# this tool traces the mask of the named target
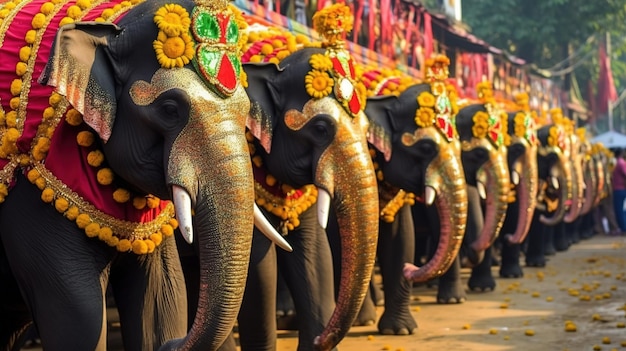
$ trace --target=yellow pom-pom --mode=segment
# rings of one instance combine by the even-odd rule
[[[42,177],[36,179],[34,184],[36,185],[38,189],[42,190],[46,187],[47,183],[45,179]]]
[[[15,111],[9,111],[5,116],[5,123],[7,127],[12,128],[16,128],[17,124],[17,112]]]
[[[27,64],[21,61],[16,64],[16,68],[15,71],[17,75],[21,77],[27,72],[28,68]]]
[[[145,197],[134,197],[133,200],[133,206],[137,209],[141,210],[142,209],[147,205],[147,201]]]
[[[68,8],[66,14],[67,12],[68,17],[69,17],[73,19],[78,19],[82,13],[82,9],[79,6],[73,5]]]
[[[31,24],[32,28],[36,30],[41,29],[44,25],[46,21],[46,15],[45,15],[42,13],[37,13],[32,19]]]
[[[41,176],[38,170],[36,169],[30,169],[27,174],[27,178],[31,183],[35,183],[36,179],[40,178]]]
[[[45,2],[40,8],[40,12],[45,15],[47,15],[51,14],[54,9],[54,4],[50,2]]]
[[[160,203],[160,198],[153,196],[148,196],[147,199],[146,198],[148,208],[154,209],[155,208],[159,207]]]
[[[133,253],[138,254],[144,254],[148,253],[148,245],[143,241],[145,240],[136,240],[132,242],[132,249]]]
[[[270,186],[274,186],[275,185],[277,181],[276,178],[271,175],[267,175],[266,178],[266,184]]]
[[[120,239],[117,245],[117,250],[121,252],[127,252],[131,250],[132,246],[130,240],[126,239]]]
[[[174,234],[174,228],[168,224],[163,224],[160,229],[160,231],[163,235],[164,237],[168,237]]]
[[[168,223],[169,223],[170,226],[172,226],[172,228],[177,229],[179,225],[179,223],[175,218],[171,218]]]
[[[59,26],[63,26],[67,24],[74,23],[75,20],[70,17],[65,17],[59,22]]]
[[[52,107],[48,107],[44,109],[43,116],[44,119],[50,119],[54,117],[55,113],[55,109]]]
[[[98,236],[100,231],[100,226],[98,223],[92,222],[85,227],[85,232],[88,237],[92,238]]]
[[[97,167],[101,166],[104,161],[104,157],[103,153],[99,150],[96,150],[89,152],[87,156],[87,161],[89,165],[93,167]],[[79,139],[79,144],[81,144],[80,140]],[[88,140],[83,140],[86,141]],[[83,146],[85,145],[80,145]]]
[[[95,139],[95,137],[93,133],[89,131],[82,131],[77,134],[77,144],[83,147],[89,147],[94,143]]]
[[[56,106],[63,100],[63,96],[57,93],[52,93],[54,94],[51,94],[48,100],[48,103],[52,106]]]
[[[44,202],[49,203],[51,203],[54,199],[55,191],[49,188],[45,188],[42,192],[41,198]]]
[[[69,208],[69,203],[67,199],[60,197],[55,200],[55,207],[58,212],[63,213]]]
[[[82,114],[75,109],[71,109],[67,111],[66,116],[66,122],[72,126],[76,126],[80,125],[83,121]]]
[[[11,84],[10,89],[12,96],[16,96],[20,94],[21,93],[22,85],[22,80],[20,79],[14,79]]]
[[[112,229],[108,227],[101,227],[99,233],[98,232],[98,237],[101,241],[105,241],[105,242],[109,241],[113,234],[112,231]]]
[[[15,96],[9,100],[9,105],[11,109],[16,110],[20,107],[19,106],[21,100],[19,96]],[[1,115],[1,111],[0,113]]]
[[[80,212],[77,206],[71,206],[64,214],[66,218],[73,221],[76,220],[80,213]]]
[[[110,239],[109,239],[104,242],[108,243],[106,244],[112,247],[116,247],[120,241],[118,237],[114,236],[111,236]]]
[[[143,242],[146,244],[147,248],[147,253],[151,253],[155,250],[156,244],[151,240],[144,240]]]
[[[265,43],[261,48],[261,53],[264,55],[268,55],[272,53],[274,49],[274,47],[270,44]]]
[[[99,184],[104,185],[109,185],[113,182],[114,176],[113,171],[109,168],[104,168],[97,171],[97,180]]]
[[[125,203],[129,201],[130,199],[130,195],[129,191],[125,189],[119,188],[120,189],[116,189],[113,193],[113,200],[119,203]]]
[[[90,217],[86,214],[82,213],[77,216],[76,221],[77,226],[82,229],[86,228],[88,224],[89,225],[92,222]]]
[[[155,234],[151,234],[149,238],[150,238],[150,240],[154,242],[156,246],[160,245],[160,242],[161,244],[163,238],[162,235],[163,234],[157,233],[153,233]]]

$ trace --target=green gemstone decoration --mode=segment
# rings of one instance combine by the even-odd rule
[[[210,50],[206,48],[201,48],[199,52],[199,57],[201,62],[201,66],[206,70],[206,72],[212,76],[216,76],[218,67],[220,61],[223,54],[220,52]]]
[[[204,39],[213,40],[219,40],[221,35],[219,23],[216,17],[208,13],[200,12],[196,18],[195,24],[196,32],[198,36]]]
[[[231,17],[227,26],[226,35],[226,42],[229,43],[237,43],[239,39],[239,28],[236,22]]]
[[[238,55],[232,54],[228,54],[228,56],[230,59],[234,67],[236,75],[237,75],[238,78],[241,74],[241,71],[242,67],[240,58]]]

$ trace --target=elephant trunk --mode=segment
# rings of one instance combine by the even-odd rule
[[[579,216],[582,205],[583,199],[583,194],[584,184],[582,168],[579,155],[573,155],[570,165],[572,178],[572,188],[571,192],[572,196],[571,203],[569,209],[563,219],[566,223],[570,223],[574,221]]]
[[[506,238],[510,244],[519,244],[523,242],[530,228],[532,221],[537,199],[536,200],[538,185],[538,170],[536,160],[536,147],[532,146],[527,146],[526,152],[521,156],[521,162],[522,176],[516,190],[516,198],[518,202],[518,222],[514,233]]]
[[[510,188],[510,175],[504,150],[497,150],[490,155],[490,160],[483,165],[487,178],[487,188],[485,212],[485,221],[481,232],[475,242],[471,244],[472,249],[477,252],[482,252],[488,248],[496,239],[503,225],[508,205],[508,200]]]
[[[461,164],[458,148],[458,142],[452,142],[449,147],[441,147],[440,152],[440,157],[434,159],[428,167],[426,173],[426,188],[428,194],[428,188],[435,189],[436,193],[436,199],[435,204],[439,215],[440,229],[439,242],[435,254],[426,264],[419,268],[411,263],[405,263],[403,273],[406,279],[415,282],[424,282],[441,275],[447,271],[457,257],[465,232],[467,220],[467,205],[468,201],[465,178]],[[427,205],[431,204],[427,194]]]
[[[208,116],[196,110],[189,124],[174,143],[168,164],[168,171],[171,183],[186,190],[190,197],[188,208],[180,208],[176,202],[177,216],[185,218],[186,212],[190,215],[193,207],[193,226],[181,223],[181,230],[193,230],[199,246],[200,289],[195,319],[186,338],[170,341],[161,350],[217,350],[232,331],[241,305],[247,276],[253,228],[254,206],[254,189],[251,163],[245,135],[245,115],[241,115],[248,103],[243,89],[238,94],[229,99],[241,98],[241,103],[224,104],[205,110],[217,113]],[[210,123],[205,122],[210,116]]]
[[[585,185],[584,192],[584,198],[580,212],[580,215],[585,215],[589,213],[595,204],[595,201],[598,181],[596,171],[596,167],[593,159],[589,159],[584,162],[583,181]]]
[[[547,217],[542,214],[539,218],[540,222],[549,226],[555,225],[565,218],[566,210],[566,203],[571,197],[572,178],[571,169],[567,164],[568,161],[560,151],[556,151],[558,159],[554,166],[558,172],[557,179],[559,186],[559,195],[557,208],[551,217]]]
[[[322,333],[314,340],[316,350],[331,350],[342,340],[349,330],[360,309],[366,295],[374,265],[378,235],[378,222],[379,212],[377,185],[374,169],[364,138],[356,142],[342,144],[340,139],[337,145],[333,145],[321,156],[316,178],[319,182],[321,192],[332,194],[338,222],[341,245],[341,276],[335,310]]]

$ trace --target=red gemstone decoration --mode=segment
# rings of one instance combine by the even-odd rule
[[[238,82],[233,64],[228,56],[224,54],[221,61],[220,66],[217,73],[217,78],[219,81],[227,90],[232,91],[236,88]]]

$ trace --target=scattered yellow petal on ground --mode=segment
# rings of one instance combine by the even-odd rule
[[[603,337],[602,339],[602,343],[605,344],[609,344],[611,343],[611,339],[608,337]]]
[[[535,334],[534,330],[528,329],[525,331],[525,335],[528,336],[534,336]]]

